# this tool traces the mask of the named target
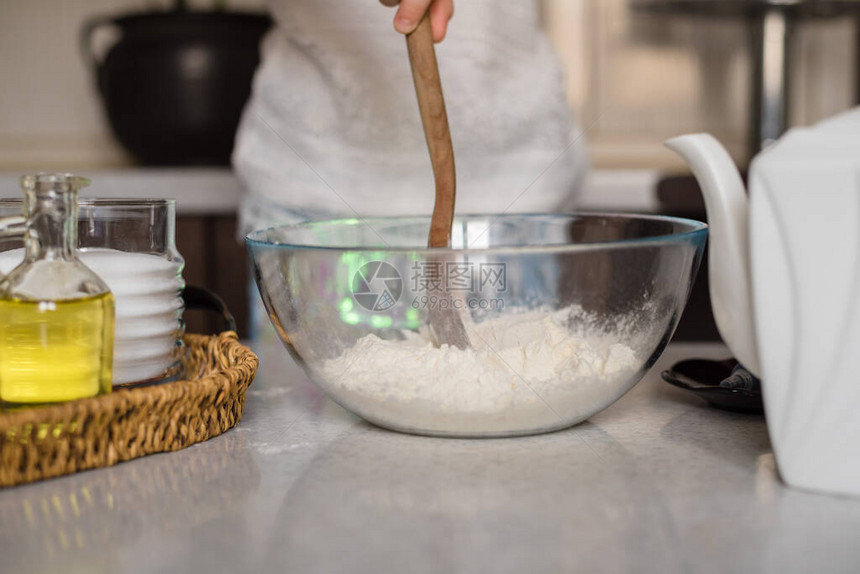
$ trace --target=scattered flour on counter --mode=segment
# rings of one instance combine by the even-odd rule
[[[348,406],[376,418],[388,416],[401,406],[398,416],[412,420],[417,428],[438,422],[439,430],[450,430],[443,419],[447,415],[500,415],[493,423],[491,418],[479,423],[489,432],[509,430],[510,425],[529,427],[551,418],[586,418],[615,400],[628,386],[616,393],[613,387],[624,387],[644,362],[633,349],[620,341],[630,341],[629,326],[606,330],[595,327],[594,322],[577,305],[556,311],[532,311],[506,315],[477,324],[466,321],[473,348],[464,350],[446,345],[436,348],[427,332],[403,331],[403,340],[384,340],[373,334],[366,335],[340,356],[323,362],[317,376]],[[510,416],[518,417],[513,424]]]

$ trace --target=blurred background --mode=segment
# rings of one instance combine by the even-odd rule
[[[217,19],[195,24],[183,24],[169,18],[156,21],[130,20],[111,25],[109,18],[153,12],[160,17],[173,14],[175,2],[128,0],[6,0],[0,3],[0,66],[4,80],[0,100],[0,196],[18,197],[17,175],[34,170],[71,170],[91,176],[96,182],[88,195],[175,197],[179,205],[178,248],[187,260],[186,281],[212,288],[226,299],[244,331],[247,319],[244,247],[235,240],[235,213],[241,189],[226,163],[241,104],[247,96],[258,39],[267,27],[262,0],[194,1],[180,3],[186,12],[207,14]],[[580,205],[584,209],[671,213],[705,219],[700,197],[677,157],[661,147],[665,138],[688,132],[709,131],[722,141],[742,167],[765,139],[790,126],[806,125],[855,105],[860,99],[860,42],[857,35],[860,1],[799,1],[769,9],[769,1],[543,0],[543,23],[565,67],[569,103],[586,134],[593,168]],[[180,32],[198,43],[198,56],[185,54],[183,64],[170,75],[171,39],[159,40],[164,62],[142,60],[120,46],[129,47],[136,34],[161,34],[185,25],[198,26]],[[159,86],[179,115],[169,121],[188,132],[158,141],[158,127],[133,112],[137,90],[126,89],[136,81]],[[677,337],[686,339],[716,338],[702,275]],[[226,44],[244,56],[218,67],[224,73],[211,79],[209,64]],[[197,155],[172,151],[167,143],[184,138],[183,149],[202,149]],[[144,79],[123,76],[136,67]],[[208,318],[192,318],[202,331]]]

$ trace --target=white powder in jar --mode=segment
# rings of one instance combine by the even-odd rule
[[[613,329],[596,326],[594,320],[575,305],[558,311],[535,311],[512,313],[476,324],[465,320],[473,348],[463,350],[447,345],[435,347],[428,332],[404,331],[402,340],[385,340],[373,334],[366,335],[339,357],[325,361],[316,372],[317,378],[344,406],[377,423],[402,429],[443,434],[515,434],[541,428],[558,428],[579,422],[612,403],[635,382],[634,377],[644,362],[631,347],[621,341],[630,341],[629,325]]]

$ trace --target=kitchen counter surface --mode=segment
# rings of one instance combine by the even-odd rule
[[[148,457],[114,467],[0,491],[0,570],[5,574],[24,572],[174,572],[178,573],[333,572],[496,572],[812,573],[860,571],[860,501],[786,489],[779,481],[763,417],[718,411],[660,380],[659,371],[683,357],[725,357],[722,345],[673,344],[643,381],[613,406],[570,430],[528,438],[481,440],[432,439],[398,434],[368,425],[324,397],[275,342],[256,345],[262,363],[240,425],[222,436],[179,452]]]
[[[176,199],[177,215],[230,215],[236,213],[242,192],[242,186],[234,174],[227,168],[201,167],[197,168],[135,168],[119,170],[82,170],[79,174],[91,179],[92,184],[80,191],[80,197]],[[0,198],[21,198],[21,193],[18,182],[19,173],[0,173]]]
[[[229,215],[237,211],[243,192],[242,184],[229,168],[205,167],[150,168],[113,170],[82,170],[80,174],[92,179],[92,185],[81,190],[81,197],[139,198],[171,198],[176,200],[178,215]],[[660,177],[659,171],[646,169],[632,170],[612,170],[591,170],[577,201],[578,209],[592,211],[656,212],[660,207],[655,188]],[[0,172],[0,198],[21,198],[21,193],[18,182],[19,173]]]

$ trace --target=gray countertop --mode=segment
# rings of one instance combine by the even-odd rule
[[[237,210],[242,192],[242,186],[238,179],[228,168],[208,167],[191,168],[187,167],[171,168],[136,168],[112,170],[81,170],[80,175],[91,178],[92,184],[81,191],[80,197],[176,199],[177,214],[183,216],[214,215],[233,215]],[[21,193],[18,182],[19,173],[0,173],[0,198],[21,198]]]
[[[672,345],[645,379],[612,407],[573,429],[536,437],[486,440],[434,439],[396,434],[366,424],[324,397],[274,343],[256,345],[262,363],[241,423],[225,435],[176,453],[151,456],[114,467],[0,491],[0,570],[5,574],[24,572],[238,572],[634,572],[638,573],[713,572],[815,573],[860,571],[860,501],[787,490],[778,479],[763,417],[718,411],[660,380],[659,371],[683,357],[725,357],[721,345]]]
[[[92,179],[92,185],[81,190],[81,197],[140,198],[170,198],[176,200],[178,214],[190,216],[205,215],[231,215],[237,211],[243,192],[242,184],[229,168],[201,167],[154,168],[150,167],[112,170],[82,170],[79,174]],[[655,191],[660,172],[652,169],[591,170],[577,201],[578,210],[653,212],[660,208]],[[20,198],[19,173],[0,172],[0,198]]]

